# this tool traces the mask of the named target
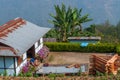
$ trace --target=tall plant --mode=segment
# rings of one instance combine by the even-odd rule
[[[80,29],[79,29],[81,32],[82,28],[81,24],[92,20],[93,19],[89,19],[88,16],[88,14],[87,14],[83,16],[81,16],[82,9],[72,8],[70,6],[66,9],[65,5],[63,3],[61,7],[59,5],[55,5],[55,7],[56,15],[51,14],[49,15],[55,19],[48,21],[51,22],[53,25],[54,23],[54,26],[57,32],[58,32],[59,38],[60,40],[66,42],[68,37],[73,35],[74,32],[76,28],[76,26],[80,26]]]

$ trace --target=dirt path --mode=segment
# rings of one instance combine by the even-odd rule
[[[66,64],[79,63],[77,64],[82,63],[89,63],[89,59],[90,55],[95,54],[95,53],[87,53],[73,52],[50,52],[50,54],[47,60],[48,63],[53,64]],[[107,55],[102,53],[102,54],[101,53],[97,53],[99,55],[100,55]]]

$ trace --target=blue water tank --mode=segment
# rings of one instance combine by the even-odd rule
[[[89,44],[87,43],[81,43],[82,48],[83,47],[85,47]]]

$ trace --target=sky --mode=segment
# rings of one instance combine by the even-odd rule
[[[83,24],[83,26],[88,26],[92,24],[99,24],[105,22],[107,20],[109,20],[111,23],[112,24],[116,25],[120,19],[120,4],[120,0],[0,0],[0,25],[1,25],[8,21],[17,17],[21,17],[31,22],[40,26],[48,27],[52,27],[53,25],[49,23],[48,24],[48,20],[52,19],[49,15],[50,13],[54,13],[55,15],[54,5],[61,5],[63,3],[67,6],[75,7],[79,9],[82,8],[83,10],[82,14],[89,14],[89,18],[92,18],[93,20],[93,21]]]

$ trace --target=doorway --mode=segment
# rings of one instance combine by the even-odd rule
[[[35,49],[34,44],[27,52],[27,58],[31,58],[35,57]]]

